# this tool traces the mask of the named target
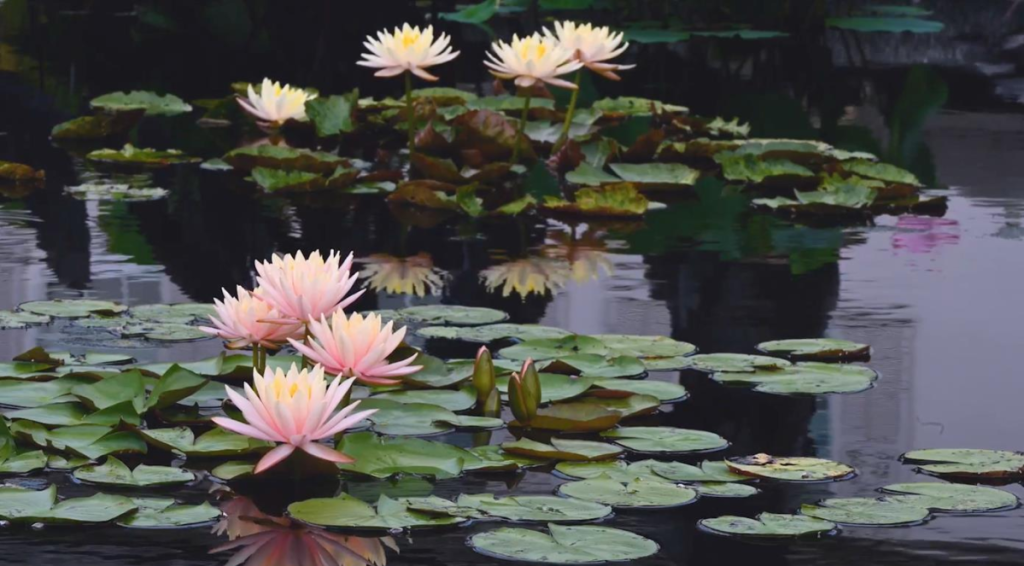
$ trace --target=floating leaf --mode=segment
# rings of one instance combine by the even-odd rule
[[[204,332],[197,327],[185,324],[139,322],[127,325],[120,330],[122,337],[143,337],[150,340],[169,342],[179,342],[211,339],[211,335]]]
[[[660,101],[636,97],[620,97],[618,98],[607,98],[599,100],[593,103],[592,108],[606,114],[621,116],[645,116],[663,112],[684,114],[689,111],[686,107],[669,104]]]
[[[144,188],[136,188],[129,185],[105,184],[85,184],[85,185],[65,187],[66,193],[80,200],[103,200],[126,201],[132,202],[156,200],[167,197],[168,190],[154,187]]]
[[[530,457],[511,453],[496,445],[482,445],[468,450],[477,460],[467,460],[464,466],[464,471],[508,471],[539,466],[547,464],[549,460]]]
[[[20,312],[16,311],[0,310],[0,329],[19,329],[26,328],[32,325],[47,324],[51,323],[51,316],[44,314],[37,314],[29,312]]]
[[[26,408],[39,407],[53,403],[76,401],[77,399],[70,395],[72,389],[80,385],[92,383],[91,379],[72,376],[65,376],[53,381],[43,382],[37,382],[6,380],[0,380],[0,404],[11,407]]]
[[[814,174],[811,170],[787,160],[779,159],[760,159],[755,156],[747,154],[733,154],[729,152],[724,152],[716,155],[714,159],[721,164],[724,178],[729,181],[740,181],[760,184],[766,181],[775,181],[780,182],[797,178],[814,178]]]
[[[707,482],[693,485],[693,487],[702,497],[717,497],[738,498],[749,497],[761,493],[758,489],[752,486],[736,483]]]
[[[238,148],[225,155],[223,159],[234,168],[244,172],[249,172],[258,167],[270,169],[293,171],[303,171],[323,175],[332,174],[340,167],[348,167],[350,163],[334,154],[291,147],[268,145]]]
[[[609,355],[621,355],[634,356],[642,359],[651,358],[660,358],[692,355],[697,351],[697,347],[686,342],[677,341],[667,337],[661,336],[607,334],[591,336],[601,341],[609,350]]]
[[[699,522],[700,527],[717,534],[754,537],[781,538],[828,534],[836,529],[836,525],[829,521],[806,516],[765,513],[761,513],[756,519],[734,516],[726,516],[714,518],[704,519]]]
[[[870,346],[845,340],[821,338],[819,339],[792,339],[763,342],[757,345],[757,349],[767,354],[781,355],[796,359],[835,360],[866,357],[870,352]]]
[[[359,96],[358,89],[347,94],[313,98],[305,103],[306,114],[315,127],[319,137],[331,136],[354,131],[356,127],[353,117],[353,112],[357,104]]]
[[[401,309],[397,312],[403,318],[413,322],[438,325],[439,324],[462,326],[474,326],[500,322],[508,318],[508,314],[502,311],[487,308],[452,305],[425,305]]]
[[[144,115],[145,111],[129,111],[109,114],[105,113],[95,116],[82,116],[54,126],[51,132],[51,139],[56,140],[95,140],[126,135],[130,132]]]
[[[498,0],[485,0],[478,4],[472,4],[458,11],[442,13],[438,16],[442,19],[467,24],[481,24],[487,21],[497,13],[498,7]]]
[[[874,179],[888,183],[907,185],[914,187],[919,187],[922,185],[914,174],[904,169],[888,164],[863,159],[849,160],[842,163],[842,169],[847,172],[855,175],[869,179]]]
[[[510,359],[523,361],[530,358],[536,361],[553,359],[578,354],[593,354],[604,355],[608,353],[608,349],[603,342],[596,338],[579,335],[570,335],[562,338],[530,340],[502,349],[497,353],[502,357]]]
[[[162,449],[181,453],[188,457],[227,457],[265,451],[273,447],[273,443],[253,439],[218,428],[209,431],[197,437],[188,427],[157,429],[139,429],[139,433],[147,443]]]
[[[372,398],[361,401],[360,410],[373,409],[378,411],[368,418],[373,424],[373,429],[379,433],[397,436],[418,436],[440,434],[452,431],[453,427],[448,422],[459,418],[451,411],[438,405],[419,403],[402,403],[390,400],[377,398]]]
[[[634,183],[641,187],[677,187],[683,185],[693,185],[700,176],[700,172],[684,165],[676,163],[650,163],[642,164],[612,163],[609,168],[624,181]]]
[[[944,483],[905,483],[885,486],[880,490],[886,493],[899,495],[887,495],[885,499],[927,508],[934,511],[951,512],[987,512],[1011,509],[1020,505],[1017,496],[1006,491],[989,487]]]
[[[36,301],[24,303],[19,306],[20,310],[36,314],[62,318],[81,318],[96,314],[103,316],[113,316],[124,312],[128,308],[113,302],[104,301],[77,299],[56,299],[45,301]]]
[[[339,465],[340,470],[376,477],[382,479],[401,473],[432,476],[442,479],[455,477],[461,474],[464,462],[473,458],[465,450],[453,445],[414,438],[393,438],[379,437],[369,431],[344,435],[338,443],[338,450],[355,459],[355,463]]]
[[[0,487],[0,518],[18,523],[73,524],[102,523],[113,521],[136,510],[136,506],[129,498],[115,495],[97,494],[90,497],[74,498],[57,502],[57,488],[52,485],[45,489],[37,491],[13,487]]]
[[[724,449],[729,445],[729,441],[714,433],[705,431],[675,428],[671,427],[620,427],[602,433],[603,437],[610,438],[615,442],[635,452],[648,453],[678,453],[701,452]]]
[[[682,401],[688,397],[688,393],[684,387],[680,385],[663,381],[649,380],[608,379],[596,381],[593,386],[611,393],[625,392],[635,395],[652,396],[658,399],[663,403]],[[602,396],[601,392],[590,392],[596,396]]]
[[[615,378],[639,376],[646,372],[646,367],[637,358],[630,356],[618,356],[609,358],[596,354],[576,354],[574,355],[564,356],[544,366],[543,369],[548,372],[561,373],[598,379],[603,378]]]
[[[729,469],[739,474],[753,477],[794,482],[807,482],[836,481],[850,478],[857,473],[855,469],[845,464],[829,460],[809,457],[774,457],[763,453],[752,456],[730,458],[726,460]]]
[[[753,372],[757,370],[774,370],[792,365],[791,362],[778,358],[745,354],[718,353],[714,354],[700,354],[688,358],[689,367],[706,372]]]
[[[599,406],[586,403],[572,402],[555,404],[538,409],[536,416],[529,423],[530,427],[547,430],[574,432],[596,432],[603,431],[615,426],[621,418],[621,414],[617,411],[610,410]]]
[[[575,194],[575,201],[571,202],[557,197],[546,197],[542,205],[543,209],[566,214],[598,217],[627,218],[641,216],[646,213],[650,206],[648,199],[642,195],[634,184],[628,183],[617,183],[594,188],[583,188]]]
[[[592,396],[581,399],[576,402],[598,406],[619,413],[622,419],[655,413],[661,405],[661,401],[656,397],[638,394],[625,397],[617,397],[613,398]]]
[[[393,530],[398,529],[453,525],[466,521],[463,518],[430,514],[412,510],[400,502],[382,495],[375,507],[343,492],[334,498],[312,499],[291,504],[288,508],[289,515],[297,520],[318,526]]]
[[[212,476],[225,481],[230,481],[240,477],[252,475],[255,469],[255,464],[251,462],[233,460],[217,466],[210,472]]]
[[[34,185],[41,184],[45,179],[45,171],[41,170],[36,170],[26,165],[4,161],[0,161],[0,183],[12,183],[20,185]]]
[[[941,22],[909,17],[879,17],[839,17],[829,18],[826,22],[829,27],[860,32],[872,32],[895,33],[909,32],[917,34],[926,33],[937,33],[944,29],[945,25]]]
[[[457,391],[440,389],[418,390],[404,390],[381,393],[373,396],[373,398],[393,401],[401,403],[419,403],[439,406],[452,411],[464,411],[476,406],[476,391],[471,386]]]
[[[603,476],[598,478],[566,483],[560,486],[558,492],[566,496],[616,507],[673,507],[689,504],[697,499],[698,494],[695,490],[664,481],[636,478],[624,483]]]
[[[196,163],[200,163],[202,159],[186,155],[182,151],[173,149],[163,150],[136,148],[130,144],[126,144],[121,150],[107,149],[94,150],[85,156],[88,161],[102,164],[148,168],[161,168],[173,165]]]
[[[538,459],[572,461],[586,461],[605,460],[615,458],[622,454],[622,449],[614,445],[600,442],[581,440],[565,439],[556,437],[551,439],[550,445],[525,438],[502,444],[501,448],[505,451],[514,454]]]
[[[901,457],[906,462],[923,463],[919,466],[920,470],[934,475],[956,477],[1015,477],[1024,475],[1024,453],[999,450],[971,449],[927,449],[908,452]]]
[[[9,412],[5,415],[8,419],[26,420],[50,426],[69,426],[81,424],[88,413],[83,405],[76,403],[56,403],[58,404],[45,405],[33,408],[23,409]]]
[[[625,37],[628,41],[643,44],[675,43],[689,40],[691,35],[688,31],[672,29],[645,27],[630,27],[623,30]]]
[[[140,507],[139,511],[118,522],[118,525],[133,528],[179,528],[203,525],[221,517],[221,510],[205,502],[198,505],[172,505],[162,509],[147,509]]]
[[[95,484],[137,488],[176,485],[190,482],[195,480],[194,474],[184,469],[163,466],[151,466],[143,464],[138,466],[133,470],[116,458],[110,456],[102,466],[86,466],[76,469],[73,474],[76,479],[86,482]]]
[[[717,373],[713,375],[714,380],[726,383],[747,383],[756,385],[755,390],[766,393],[785,394],[807,394],[852,393],[863,391],[872,387],[873,383],[877,378],[877,373],[867,367],[816,362],[801,362],[778,370],[758,370],[748,373],[737,372],[731,373]]]
[[[802,505],[801,514],[845,525],[866,526],[897,526],[918,524],[926,519],[930,514],[927,508],[905,503],[885,500],[878,498],[836,498],[822,501],[819,505]]]
[[[476,534],[469,538],[469,543],[476,551],[489,556],[510,560],[554,564],[585,564],[634,560],[656,554],[660,548],[654,541],[627,531],[607,527],[589,526],[560,526],[556,524],[548,524],[550,535],[537,531],[519,528],[504,528]]]
[[[593,385],[594,380],[589,378],[578,378],[565,375],[548,373],[538,373],[541,389],[541,402],[546,403],[571,399],[580,396]],[[496,388],[504,395],[508,394],[510,377],[506,375],[496,378]]]
[[[515,521],[568,522],[597,520],[610,515],[613,510],[609,507],[599,503],[548,496],[519,496],[498,498],[491,494],[468,495],[464,494],[458,497],[456,504],[460,507],[471,509],[477,512],[481,518],[492,517]]]
[[[90,101],[90,106],[110,112],[137,110],[144,110],[147,116],[171,116],[191,112],[193,107],[175,95],[160,95],[147,91],[132,91],[130,92],[114,92],[99,96]]]
[[[434,326],[425,327],[417,330],[417,334],[426,338],[440,338],[480,343],[488,343],[502,339],[534,340],[555,339],[570,335],[570,332],[554,327],[525,324],[500,323],[481,326],[469,327],[456,327]]]
[[[206,319],[215,314],[214,305],[202,303],[182,303],[178,304],[153,304],[132,306],[128,314],[134,319],[155,322],[185,324],[198,320]]]

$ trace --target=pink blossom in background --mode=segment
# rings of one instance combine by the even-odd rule
[[[914,254],[926,254],[942,246],[957,244],[960,239],[958,222],[952,219],[921,216],[904,215],[899,218],[896,225],[896,232],[892,237],[892,246],[894,250],[908,252]]]

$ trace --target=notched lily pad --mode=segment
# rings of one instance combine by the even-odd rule
[[[716,353],[714,354],[699,354],[688,358],[688,367],[707,372],[753,372],[759,370],[777,370],[792,365],[791,362],[774,357],[742,354],[724,353]]]
[[[649,479],[642,477],[632,479],[624,483],[605,476],[601,476],[597,478],[566,483],[560,486],[558,492],[563,495],[570,497],[617,507],[642,508],[658,508],[682,506],[697,500],[698,494],[694,489],[669,482]]]
[[[20,310],[31,313],[61,318],[78,318],[87,317],[93,314],[104,316],[114,316],[126,311],[128,307],[113,302],[81,299],[56,299],[45,301],[35,301],[24,303],[19,306]]]
[[[198,505],[179,505],[175,504],[162,508],[139,507],[139,511],[118,522],[118,526],[133,528],[181,528],[198,526],[207,524],[221,517],[222,511],[206,502]]]
[[[189,156],[179,150],[172,149],[164,150],[137,148],[128,143],[121,150],[103,149],[93,151],[85,156],[88,161],[105,165],[148,168],[160,168],[182,164],[200,163],[203,159]]]
[[[806,516],[766,513],[761,513],[756,519],[734,516],[724,516],[715,518],[703,519],[698,523],[701,528],[709,532],[722,535],[770,538],[785,538],[807,536],[820,536],[833,532],[837,526],[833,522]]]
[[[473,535],[469,540],[470,546],[479,553],[499,559],[552,564],[590,564],[606,562],[635,560],[656,554],[659,550],[658,544],[642,536],[614,528],[594,526],[560,526],[556,524],[548,524],[550,534],[528,529],[506,527]]]
[[[479,343],[488,343],[503,339],[534,340],[557,339],[571,334],[570,332],[554,327],[525,324],[499,323],[480,326],[467,327],[433,326],[424,327],[417,330],[417,334],[426,338],[439,338]]]
[[[600,503],[549,496],[518,496],[499,498],[488,494],[460,495],[455,502],[457,506],[475,512],[478,518],[498,518],[513,521],[565,522],[592,521],[606,517],[612,513],[612,509]]]
[[[780,355],[793,359],[826,361],[852,359],[864,359],[870,356],[870,345],[843,340],[824,338],[817,339],[795,339],[779,340],[763,342],[757,345],[758,350],[770,355]]]
[[[972,478],[983,477],[991,478],[1018,477],[1024,475],[1024,453],[999,450],[973,449],[927,449],[908,452],[902,456],[904,462],[919,463],[919,470],[926,473],[941,476]]]
[[[928,518],[930,514],[927,508],[911,504],[912,500],[895,501],[878,498],[837,498],[824,500],[817,505],[804,504],[801,508],[801,514],[845,525],[866,526],[901,526],[919,524]]]
[[[341,470],[367,476],[383,479],[396,474],[410,474],[430,476],[443,480],[461,475],[465,462],[474,460],[474,456],[464,449],[450,444],[429,441],[424,439],[399,437],[395,438],[380,437],[370,431],[343,435],[337,443],[337,449],[355,459],[355,463],[338,465]]]
[[[45,489],[37,491],[13,487],[0,487],[0,518],[18,523],[71,524],[93,524],[113,521],[136,510],[137,506],[127,497],[104,494],[97,494],[90,497],[74,498],[58,501],[56,487],[52,485]]]
[[[883,487],[881,491],[887,494],[884,499],[915,505],[939,512],[974,513],[1000,511],[1016,508],[1020,504],[1017,496],[1012,493],[999,489],[988,487],[946,483],[929,482],[925,483],[914,483],[894,484]]]
[[[621,455],[623,451],[620,447],[610,444],[592,441],[557,438],[551,438],[551,445],[525,438],[502,444],[500,448],[509,453],[538,459],[572,461],[591,461],[612,459]]]
[[[751,456],[730,458],[726,460],[729,469],[738,474],[760,478],[794,482],[806,482],[839,481],[852,478],[856,473],[855,469],[845,464],[829,460],[809,457],[775,457],[765,454],[758,454]]]
[[[777,394],[810,394],[855,393],[870,389],[878,376],[872,369],[862,366],[816,362],[801,362],[776,370],[758,370],[747,373],[715,373],[712,378],[723,383],[742,383],[755,385],[755,391]]]
[[[705,452],[723,449],[729,446],[729,442],[722,437],[712,432],[670,427],[621,427],[602,432],[601,436],[612,439],[612,441],[633,451],[643,453],[684,453]]]
[[[266,451],[273,447],[272,443],[257,440],[217,428],[196,437],[190,428],[184,427],[159,429],[140,429],[138,432],[147,443],[162,449],[181,453],[188,457],[225,457]]]
[[[472,326],[488,324],[504,321],[508,318],[508,314],[499,310],[480,307],[472,307],[453,305],[426,305],[403,308],[396,312],[403,318],[413,322],[438,325]]]
[[[413,510],[401,502],[382,495],[378,501],[376,507],[345,493],[333,498],[312,499],[290,504],[287,513],[294,519],[317,526],[391,530],[398,529],[432,527],[455,525],[465,521],[465,518],[431,514]]]
[[[38,314],[30,312],[25,312],[2,310],[0,313],[0,329],[22,329],[34,325],[38,325],[49,324],[52,320],[50,316],[45,314]]]
[[[119,111],[144,110],[147,116],[171,116],[191,112],[192,106],[176,96],[170,94],[162,95],[147,91],[133,91],[129,92],[115,92],[102,95],[90,100],[90,107],[113,112]]]
[[[86,466],[76,469],[73,473],[74,478],[81,481],[94,484],[136,488],[143,488],[183,484],[195,481],[195,474],[183,469],[164,466],[139,465],[133,471],[117,458],[108,457],[105,463],[99,466]]]

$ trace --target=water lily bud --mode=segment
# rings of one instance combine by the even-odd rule
[[[524,396],[524,402],[530,421],[535,417],[541,401],[541,386],[538,373],[532,359],[527,359],[522,368],[521,372],[522,392]]]
[[[494,418],[500,418],[501,414],[501,399],[500,394],[496,388],[494,388],[483,403],[482,408],[482,416]]]
[[[473,372],[472,382],[477,392],[478,402],[485,403],[490,395],[491,391],[495,391],[495,371],[492,356],[486,346],[482,346],[479,350],[477,354]]]
[[[527,408],[526,401],[526,395],[523,390],[523,385],[521,377],[519,373],[513,373],[510,379],[508,389],[508,393],[510,408],[516,420],[523,425],[528,426],[531,419],[531,415]]]

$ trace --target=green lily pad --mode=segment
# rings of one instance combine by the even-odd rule
[[[685,388],[678,384],[654,380],[607,379],[594,382],[594,386],[611,394],[618,393],[629,393],[635,395],[651,396],[657,398],[662,403],[678,402],[687,398],[689,394]],[[591,395],[602,396],[600,391],[591,391]]]
[[[693,489],[668,482],[643,478],[636,478],[625,483],[603,476],[597,478],[566,483],[560,486],[558,492],[562,495],[574,498],[618,507],[655,508],[674,507],[689,504],[697,499],[698,493]]]
[[[629,96],[625,97],[601,99],[593,103],[592,108],[607,114],[637,116],[647,116],[657,113],[685,113],[689,111],[686,107],[678,106],[651,99]]]
[[[289,515],[294,519],[317,526],[392,530],[397,529],[432,527],[458,524],[466,520],[463,518],[430,514],[412,510],[400,502],[383,495],[379,499],[375,507],[347,494],[343,493],[333,498],[312,499],[291,504],[288,508]]]
[[[538,374],[541,387],[541,402],[546,403],[561,401],[578,397],[588,390],[594,384],[594,379],[582,377],[578,378],[566,375],[542,372]],[[496,377],[496,387],[502,395],[507,396],[510,379],[508,375]]]
[[[558,328],[538,325],[503,323],[480,326],[465,327],[428,326],[417,330],[417,334],[426,338],[440,338],[479,343],[489,343],[497,340],[506,339],[529,340],[557,339],[572,334],[567,331]]]
[[[110,426],[94,425],[80,425],[54,428],[50,430],[39,424],[26,421],[15,421],[10,428],[16,438],[43,448],[60,451],[65,451],[73,455],[93,459],[112,454],[133,453],[147,453],[147,446],[138,436],[130,432],[116,432]]]
[[[119,526],[134,528],[176,528],[191,527],[209,523],[221,517],[222,511],[206,502],[198,505],[172,505],[162,509],[147,509],[140,507],[138,512],[118,522]]]
[[[489,324],[503,321],[508,318],[508,314],[494,309],[453,305],[426,305],[403,308],[397,311],[402,318],[413,322],[438,325],[472,326]]]
[[[608,348],[603,342],[596,338],[579,335],[570,335],[562,338],[551,339],[529,340],[503,349],[498,352],[500,356],[509,359],[524,361],[529,358],[535,361],[554,359],[579,354],[595,354],[605,356],[608,352]]]
[[[73,477],[84,482],[103,485],[138,488],[174,485],[188,483],[195,480],[195,474],[183,469],[164,466],[151,466],[143,464],[132,470],[115,457],[108,457],[105,463],[99,466],[86,466],[76,469],[73,473]]]
[[[8,412],[5,416],[12,420],[26,420],[50,426],[70,426],[82,424],[88,412],[84,406],[78,403],[60,403]]]
[[[126,401],[133,403],[137,413],[142,413],[144,409],[146,394],[145,382],[141,373],[137,369],[123,373],[119,373],[96,382],[75,386],[71,392],[93,410],[102,410]]]
[[[925,450],[915,450],[902,455],[904,462],[921,463],[919,469],[926,473],[943,476],[973,478],[982,477],[1016,477],[1024,475],[1024,453],[999,450],[971,449],[929,449]]]
[[[653,474],[647,465],[630,464],[621,460],[605,460],[603,461],[561,461],[555,466],[555,470],[573,479],[594,479],[603,477],[607,479],[623,483],[627,483],[637,478],[656,478],[660,477]]]
[[[491,494],[481,494],[469,495],[463,494],[457,498],[456,503],[459,507],[471,509],[478,513],[480,518],[494,517],[514,521],[565,522],[588,521],[600,519],[611,514],[613,509],[600,503],[549,496],[519,496],[498,498]]]
[[[136,110],[111,113],[105,113],[93,116],[82,116],[59,124],[53,127],[50,133],[51,139],[56,141],[71,140],[77,141],[84,140],[99,140],[127,135],[140,121],[145,111]]]
[[[598,379],[629,377],[641,375],[646,372],[646,367],[637,358],[630,356],[619,356],[608,358],[598,354],[583,353],[561,357],[544,366],[543,369],[548,372],[569,374]]]
[[[565,178],[568,182],[585,186],[593,186],[611,183],[618,183],[623,181],[618,177],[607,173],[602,169],[584,161],[574,170],[567,173]]]
[[[901,526],[918,524],[927,519],[930,514],[927,508],[906,503],[876,498],[836,498],[822,501],[819,505],[804,504],[801,508],[801,513],[808,516],[830,521],[838,524],[860,526]]]
[[[908,32],[917,34],[928,33],[936,33],[941,31],[946,27],[942,22],[911,17],[892,16],[892,17],[880,16],[874,17],[836,17],[827,19],[827,25],[834,28],[860,32],[877,33],[897,33]]]
[[[191,112],[193,107],[180,98],[171,94],[161,95],[147,91],[133,91],[129,92],[115,92],[102,95],[90,100],[90,107],[110,112],[137,110],[144,110],[146,116],[171,116]]]
[[[546,465],[550,460],[525,456],[505,451],[500,445],[484,445],[467,449],[477,460],[470,459],[465,462],[464,471],[509,471]]]
[[[212,339],[212,336],[204,332],[197,327],[186,324],[140,322],[126,325],[120,331],[122,337],[143,337],[150,340],[165,342],[179,342]]]
[[[986,512],[1007,510],[1015,508],[1020,504],[1017,496],[1009,492],[990,487],[943,483],[906,483],[884,486],[881,491],[888,494],[884,499],[919,506],[935,511],[948,512]]]
[[[689,356],[697,351],[697,347],[686,342],[677,341],[667,337],[661,336],[606,334],[591,336],[605,344],[609,350],[609,355],[619,355],[634,356],[644,360],[648,358],[661,358],[681,356]]]
[[[623,419],[656,413],[662,402],[656,397],[648,395],[640,395],[638,394],[625,397],[603,397],[589,396],[577,401],[579,403],[589,404],[601,407],[608,410],[618,412]]]
[[[46,468],[50,470],[59,471],[71,471],[84,465],[88,465],[92,461],[87,458],[79,457],[67,457],[59,455],[49,455],[46,462]]]
[[[748,373],[717,373],[712,376],[716,381],[727,383],[744,383],[756,385],[755,390],[760,392],[778,394],[809,394],[854,393],[870,389],[877,378],[877,373],[869,368],[851,365],[816,362],[802,362],[777,370],[758,370]]]
[[[780,355],[795,359],[830,360],[837,360],[855,358],[861,358],[870,354],[870,346],[849,341],[836,339],[820,338],[822,339],[792,339],[763,342],[757,345],[757,349],[769,355]]]
[[[0,329],[22,329],[34,325],[49,324],[52,320],[49,315],[15,311],[4,310],[0,310]]]
[[[131,307],[128,315],[134,319],[154,322],[165,323],[187,324],[194,321],[207,319],[216,313],[214,305],[202,303],[181,303],[177,304],[159,304],[139,305]]]
[[[845,464],[829,460],[809,457],[773,457],[766,454],[758,454],[753,456],[730,458],[726,460],[729,469],[736,473],[752,477],[793,482],[808,482],[837,481],[851,478],[856,473],[855,469]]]
[[[210,472],[213,477],[226,481],[230,481],[242,477],[252,475],[255,469],[255,463],[251,462],[233,460],[217,466]]]
[[[759,184],[769,181],[776,181],[780,182],[791,179],[813,178],[814,174],[811,170],[790,161],[782,159],[760,159],[755,156],[747,154],[736,154],[732,152],[722,152],[715,155],[715,160],[721,164],[724,178],[729,181],[738,181]]]
[[[452,431],[454,426],[490,428],[504,424],[500,420],[488,419],[477,423],[472,420],[464,421],[464,418],[441,406],[423,403],[405,403],[374,397],[361,401],[360,410],[374,409],[378,411],[367,419],[373,423],[373,430],[381,434],[397,436],[421,436],[448,433]]]
[[[509,453],[537,459],[572,461],[590,461],[611,459],[619,456],[624,452],[621,448],[614,445],[600,442],[558,438],[551,438],[551,445],[525,438],[510,442],[506,442],[501,445],[502,449]]]
[[[574,216],[606,218],[635,218],[643,216],[652,206],[657,206],[640,193],[635,184],[623,182],[595,187],[584,188],[575,193],[575,200],[571,201],[555,196],[547,196],[541,206],[542,210]]]
[[[624,181],[634,183],[641,187],[675,187],[694,184],[700,176],[700,172],[685,165],[677,163],[648,163],[642,164],[612,163],[609,168]]]
[[[354,463],[338,465],[341,470],[382,479],[401,473],[431,476],[441,479],[456,477],[462,473],[465,462],[475,458],[465,450],[454,445],[415,438],[394,438],[380,437],[371,432],[360,432],[343,435],[336,446],[338,450],[355,459]]]
[[[750,480],[748,477],[732,472],[724,461],[703,461],[698,467],[679,462],[665,462],[649,460],[647,465],[651,471],[659,476],[669,480],[690,483],[695,482],[708,483],[706,482],[719,483],[738,482]]]
[[[358,89],[347,94],[339,95],[323,96],[307,101],[305,105],[307,116],[316,128],[317,135],[321,137],[332,136],[356,130],[357,125],[353,119],[353,114],[358,104]]]
[[[754,355],[725,353],[718,353],[714,354],[700,354],[687,358],[689,362],[689,367],[702,371],[715,373],[720,372],[753,372],[759,370],[776,370],[792,365],[791,362],[778,358]]]
[[[601,435],[633,451],[643,453],[680,453],[703,452],[723,449],[729,446],[729,441],[714,433],[705,431],[667,427],[621,427],[601,433]]]
[[[122,313],[127,310],[126,306],[107,301],[76,299],[56,299],[44,301],[34,301],[21,304],[18,309],[26,312],[60,318],[78,318],[87,317],[93,314],[104,316],[112,316]]]
[[[737,536],[771,538],[787,538],[813,535],[818,536],[830,533],[836,529],[836,524],[829,521],[806,516],[765,513],[761,513],[756,519],[734,516],[725,516],[700,520],[699,526],[711,532],[724,535]]]
[[[0,487],[0,518],[16,523],[75,524],[106,523],[120,518],[136,510],[136,505],[127,497],[104,494],[97,494],[90,497],[75,498],[58,501],[56,487],[52,485],[45,489],[37,491],[13,487]]]
[[[888,183],[906,185],[917,187],[922,185],[914,174],[904,169],[889,164],[861,159],[842,162],[843,171],[865,178],[879,180]]]
[[[502,528],[473,535],[469,540],[470,546],[479,553],[492,557],[509,560],[553,564],[587,564],[635,560],[656,554],[659,550],[657,543],[642,536],[614,528],[594,526],[560,526],[556,524],[548,524],[550,534],[522,528]]]
[[[80,385],[92,383],[91,379],[73,376],[65,376],[52,381],[40,382],[5,380],[0,380],[0,404],[11,407],[26,408],[38,407],[54,403],[58,403],[76,401],[77,399],[70,394],[73,389]]]
[[[91,162],[115,166],[125,166],[147,168],[160,168],[182,164],[200,163],[203,159],[189,156],[179,150],[172,149],[166,150],[136,148],[127,143],[121,150],[107,149],[94,150],[86,155],[86,160]]]
[[[266,451],[274,446],[273,443],[257,440],[217,428],[196,437],[190,428],[184,427],[157,429],[140,429],[138,432],[147,443],[161,449],[182,453],[188,457],[227,457]]]
[[[434,405],[442,407],[451,411],[464,411],[476,406],[476,391],[471,386],[457,391],[440,389],[412,390],[406,390],[394,391],[376,394],[372,398],[387,400],[402,403],[413,403]]]
[[[532,427],[547,430],[574,432],[595,432],[604,431],[616,425],[621,419],[621,414],[617,411],[610,410],[600,406],[586,403],[574,402],[554,404],[538,409],[536,416],[528,423]]]
[[[238,148],[225,155],[223,160],[236,169],[243,172],[249,172],[258,167],[289,171],[301,171],[323,175],[333,174],[339,167],[349,167],[349,162],[335,154],[304,149],[270,145]]]
[[[96,183],[88,183],[82,185],[65,187],[65,192],[75,198],[82,200],[90,200],[103,201],[107,200],[136,202],[156,200],[164,198],[170,193],[165,189],[156,187],[134,187],[122,184]]]
[[[703,497],[743,498],[752,496],[761,492],[753,486],[737,483],[708,482],[704,483],[694,484],[692,487]]]

